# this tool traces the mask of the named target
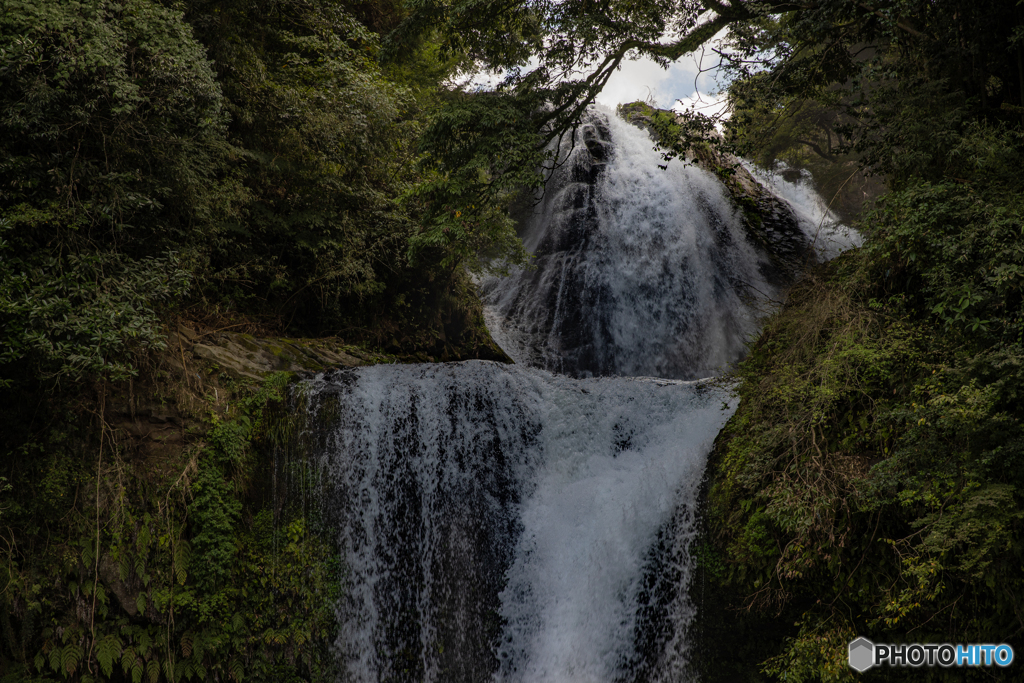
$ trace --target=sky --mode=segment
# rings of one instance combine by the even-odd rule
[[[657,107],[668,109],[678,104],[676,100],[686,100],[688,105],[698,92],[705,96],[718,90],[713,73],[698,74],[698,63],[699,53],[684,56],[675,62],[666,70],[650,59],[641,59],[623,63],[597,98],[597,102],[609,106],[641,100],[648,101],[653,100]],[[715,98],[702,97],[708,102]],[[707,57],[705,66],[712,61]]]
[[[699,51],[685,55],[664,69],[652,60],[646,58],[623,63],[597,98],[599,103],[609,106],[641,100],[651,102],[659,108],[677,110],[694,106],[707,115],[716,114],[724,108],[724,97],[715,94],[724,86],[716,81],[716,71],[711,67],[718,62],[718,56],[710,50],[703,53]],[[727,35],[725,29],[707,44],[712,45]]]
[[[724,108],[724,97],[714,95],[722,87],[716,82],[715,71],[707,69],[717,62],[717,56],[709,50],[705,56],[698,52],[685,55],[665,69],[649,58],[623,62],[616,73],[612,75],[602,92],[596,98],[598,103],[610,107],[639,100],[650,102],[658,108],[679,110],[685,107],[695,106],[705,114],[712,115]],[[497,82],[497,75],[486,74],[473,74],[472,80],[475,86],[487,89]],[[705,71],[700,74],[700,66],[702,58]],[[725,30],[715,38],[724,36]]]

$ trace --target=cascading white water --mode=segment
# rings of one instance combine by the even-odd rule
[[[776,196],[772,226],[760,237],[753,232],[728,190],[707,170],[675,160],[666,166],[647,133],[606,111],[592,111],[581,133],[587,144],[579,144],[560,161],[539,203],[522,219],[524,244],[536,257],[535,268],[519,271],[511,277],[486,279],[482,284],[488,326],[498,344],[516,361],[575,376],[640,375],[693,379],[717,374],[744,354],[746,342],[802,264],[816,260],[813,246],[832,245],[838,237],[837,223],[816,220],[824,216],[809,195],[777,179],[790,196]]]
[[[687,629],[694,610],[687,597],[698,488],[710,444],[735,407],[729,393],[706,382],[678,381],[712,375],[739,357],[768,300],[778,299],[795,270],[838,234],[802,189],[773,178],[777,192],[756,227],[745,220],[713,175],[677,162],[664,171],[647,133],[599,112],[581,132],[585,143],[568,155],[522,234],[528,248],[538,254],[538,269],[485,283],[489,330],[520,366],[483,362],[369,367],[324,374],[306,383],[311,438],[326,520],[337,530],[344,571],[343,595],[337,606],[342,679],[360,682],[628,683],[690,681]]]
[[[841,223],[840,219],[830,210],[828,204],[813,188],[809,172],[803,170],[796,181],[786,179],[782,174],[790,168],[781,164],[777,170],[767,170],[741,159],[741,165],[775,196],[784,201],[791,207],[801,229],[807,237],[819,260],[830,260],[846,250],[859,246],[862,242],[861,235]]]
[[[329,515],[338,525],[347,574],[339,614],[342,657],[352,681],[480,681],[573,683],[627,681],[642,669],[646,680],[679,680],[686,661],[684,629],[691,609],[684,592],[652,589],[661,580],[685,586],[689,577],[688,544],[694,533],[692,514],[709,444],[733,410],[725,393],[706,384],[619,378],[575,380],[531,369],[473,360],[462,364],[372,367],[322,376],[310,384],[313,420],[330,419],[318,451]]]
[[[775,298],[777,290],[761,276],[762,260],[744,237],[741,219],[720,183],[706,171],[677,162],[662,170],[662,159],[645,132],[605,113],[593,113],[584,134],[592,145],[578,145],[559,167],[522,233],[527,249],[537,254],[536,270],[521,271],[509,278],[488,280],[483,285],[489,325],[496,340],[515,360],[578,376],[610,375],[692,378],[711,376],[739,357],[757,322],[756,293]]]

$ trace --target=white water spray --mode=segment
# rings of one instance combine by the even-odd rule
[[[745,160],[740,163],[749,172],[767,189],[790,206],[800,226],[816,253],[818,259],[823,261],[832,259],[844,251],[861,245],[862,241],[861,235],[841,222],[836,214],[830,210],[828,203],[813,188],[809,173],[804,170],[796,181],[787,180],[782,174],[789,168],[781,164],[778,170],[766,170]]]
[[[780,290],[763,275],[772,265],[747,239],[740,214],[717,179],[705,170],[675,162],[665,165],[647,133],[607,113],[593,114],[584,134],[602,150],[596,159],[591,148],[579,144],[556,172],[543,199],[526,222],[523,238],[527,249],[537,254],[537,268],[483,283],[489,326],[496,341],[517,361],[577,376],[610,375],[643,375],[689,379],[715,375],[740,356],[764,309],[763,301],[780,297]]]

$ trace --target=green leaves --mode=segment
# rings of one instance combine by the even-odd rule
[[[711,496],[719,538],[730,564],[726,574],[752,607],[779,606],[801,629],[766,665],[769,672],[799,680],[830,669],[827,641],[844,629],[893,643],[912,628],[923,639],[997,640],[1015,627],[1023,583],[1019,577],[1024,519],[1020,463],[1024,457],[1024,417],[1019,388],[1024,380],[1024,350],[1020,342],[1021,298],[1016,289],[1017,239],[1022,225],[1018,194],[1001,194],[976,177],[971,183],[914,181],[887,196],[874,214],[865,247],[828,265],[815,281],[795,287],[785,310],[769,322],[742,368],[741,407],[727,428]],[[999,174],[993,181],[1002,187],[1011,180]]]
[[[150,348],[162,348],[163,343],[154,306],[181,296],[187,289],[190,277],[180,266],[176,255],[135,260],[113,253],[49,255],[42,253],[20,256],[14,248],[0,246],[0,318],[6,322],[6,343],[0,353],[0,365],[28,359],[39,364],[45,374],[77,379],[87,376],[105,375],[113,380],[133,376],[132,355]],[[0,220],[0,235],[10,234],[14,228]]]
[[[180,539],[174,544],[173,561],[173,565],[175,578],[180,585],[185,585],[188,575],[189,568],[192,558],[192,552],[191,545],[186,539]]]
[[[95,654],[97,661],[104,676],[111,677],[115,661],[121,657],[122,651],[122,645],[120,640],[115,634],[107,634],[95,642]]]
[[[211,463],[204,463],[193,487],[193,500],[189,507],[189,516],[193,528],[192,547],[198,561],[192,573],[200,590],[208,594],[220,588],[229,576],[236,552],[234,527],[240,513],[240,504],[232,494],[230,487],[217,467]]]
[[[152,466],[105,454],[100,489],[106,497],[98,511],[79,512],[68,496],[48,523],[49,542],[39,541],[25,525],[26,510],[4,518],[5,529],[21,544],[37,543],[30,554],[7,548],[0,564],[0,580],[7,590],[0,594],[0,662],[5,674],[61,680],[178,680],[332,680],[329,650],[335,630],[333,606],[339,590],[336,554],[309,518],[286,506],[277,521],[271,509],[255,508],[242,513],[242,501],[251,499],[250,481],[269,463],[253,458],[253,441],[267,436],[265,408],[281,398],[288,376],[272,375],[260,388],[242,384],[229,410],[240,430],[222,429],[187,468],[159,482],[140,469]],[[62,453],[54,462],[60,476],[92,491],[95,460]],[[19,470],[17,480],[29,493],[19,500],[48,497],[50,493],[31,494],[38,482]],[[224,456],[221,450],[245,455],[235,460]]]
[[[211,162],[224,131],[220,92],[201,48],[180,15],[148,0],[92,1],[59,4],[14,1],[6,3],[0,21],[0,192],[0,366],[27,360],[44,377],[124,379],[134,374],[133,355],[160,345],[156,310],[182,298],[193,282],[190,241],[209,191],[216,164]]]
[[[490,269],[500,271],[512,265],[524,265],[527,257],[507,212],[508,204],[520,193],[542,185],[542,164],[550,162],[551,153],[543,149],[541,137],[538,133],[535,108],[541,103],[532,97],[521,99],[480,93],[472,96],[454,95],[447,99],[423,134],[420,144],[425,155],[420,163],[428,173],[427,179],[412,187],[406,194],[407,204],[423,206],[424,228],[410,239],[409,259],[417,260],[429,255],[440,259],[443,267],[451,269],[463,263],[473,270]]]
[[[1003,181],[997,176],[989,179],[1001,188],[998,194],[985,196],[961,183],[948,182],[937,184],[922,181],[886,196],[879,209],[869,216],[872,238],[867,245],[875,273],[890,282],[893,288],[912,288],[921,305],[943,325],[969,335],[974,343],[987,344],[1020,340],[1024,334],[1020,272],[1024,272],[1024,252],[1019,245],[1020,228],[1024,223],[1024,208],[1017,194],[1002,194]],[[999,132],[975,129],[972,134],[985,138]]]

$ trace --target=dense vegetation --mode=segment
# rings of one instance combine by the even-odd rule
[[[761,160],[809,168],[830,202],[859,220],[866,246],[807,276],[738,369],[743,402],[716,449],[709,492],[711,539],[700,555],[709,590],[748,616],[729,625],[751,636],[732,678],[765,675],[794,681],[848,679],[844,645],[855,633],[883,641],[1021,642],[1024,624],[1021,388],[1024,384],[1024,176],[1024,17],[1013,2],[648,0],[626,2],[323,0],[83,0],[77,3],[0,0],[0,400],[4,437],[0,454],[0,676],[6,680],[310,680],[334,677],[326,651],[333,629],[323,596],[338,588],[338,576],[309,509],[286,505],[267,492],[268,452],[287,443],[287,421],[266,408],[280,404],[285,378],[192,384],[184,356],[179,373],[167,371],[166,333],[178,319],[276,334],[321,335],[412,351],[445,347],[445,330],[471,334],[477,308],[466,268],[501,267],[527,259],[505,209],[519,191],[542,184],[551,140],[566,135],[623,59],[642,54],[667,63],[730,27],[724,60],[735,110],[722,143]],[[155,451],[109,423],[110,404],[135,402],[137,390],[151,403],[176,402],[194,430],[177,448]],[[500,69],[499,85],[487,93],[457,88],[452,82],[477,68]],[[682,154],[711,127],[691,116],[671,124]],[[940,669],[897,674],[942,678]]]
[[[437,81],[452,71],[426,43],[386,74],[376,59],[380,38],[340,3],[199,3],[171,9],[153,1],[46,3],[5,1],[0,26],[2,45],[0,124],[2,208],[0,286],[6,341],[0,363],[26,362],[66,377],[128,375],[130,352],[160,344],[155,312],[166,307],[195,305],[204,315],[243,313],[261,319],[269,330],[337,335],[380,343],[400,330],[430,327],[441,311],[465,304],[440,300],[467,288],[460,265],[471,251],[425,240],[419,235],[425,209],[418,197],[433,178],[417,154],[418,134],[434,101]],[[475,249],[508,247],[514,234],[503,224],[504,233],[466,237]]]
[[[740,369],[742,405],[718,444],[709,499],[715,549],[706,574],[755,623],[780,625],[771,636],[755,635],[758,665],[732,671],[729,681],[764,673],[795,681],[852,679],[844,645],[859,634],[880,642],[1010,642],[1020,652],[1024,630],[1024,482],[1020,475],[1024,446],[1021,236],[1024,228],[1022,23],[1014,3],[904,3],[858,18],[854,3],[755,22],[736,34],[741,56],[762,61],[760,72],[736,61],[740,77],[731,87],[738,107],[729,127],[734,139],[768,160],[806,161],[826,188],[837,170],[849,178],[854,163],[886,180],[886,191],[859,216],[865,245],[812,274],[792,292],[787,307],[770,321]],[[991,673],[929,669],[881,669],[864,677],[881,680],[989,678]]]
[[[264,418],[265,407],[280,404],[285,378],[275,376],[266,387],[221,375],[166,339],[180,319],[198,329],[233,328],[269,335],[327,335],[363,345],[446,356],[479,341],[479,307],[463,265],[477,266],[479,254],[516,261],[524,256],[506,217],[495,221],[486,235],[458,220],[459,239],[424,239],[422,226],[431,224],[430,186],[439,179],[420,147],[422,132],[443,99],[438,84],[453,74],[465,57],[441,54],[427,34],[382,64],[381,39],[408,11],[384,2],[155,2],[151,0],[2,1],[0,14],[0,434],[0,680],[333,680],[327,649],[334,631],[330,597],[340,580],[330,547],[316,532],[316,515],[267,494],[270,465],[288,420]]]

